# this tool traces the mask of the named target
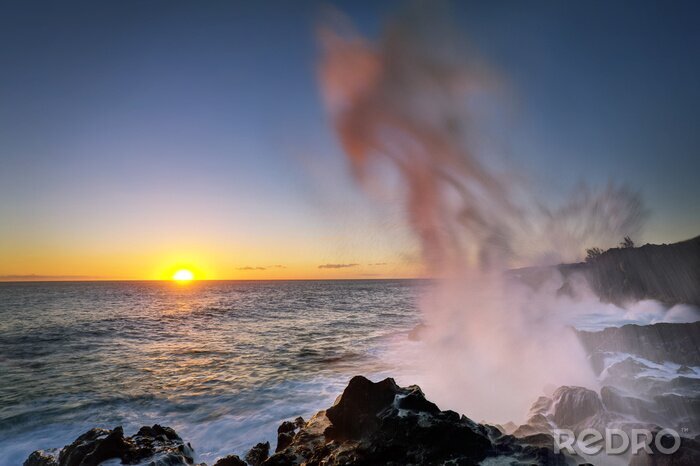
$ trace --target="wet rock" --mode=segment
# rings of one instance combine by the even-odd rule
[[[634,377],[645,371],[651,369],[646,365],[630,357],[616,363],[607,368],[607,373],[608,377],[624,378],[625,377]]]
[[[172,428],[155,425],[150,427],[146,426],[141,428],[138,433],[131,437],[125,437],[122,427],[117,427],[111,430],[94,428],[78,437],[74,442],[60,450],[57,461],[51,462],[43,452],[39,451],[33,452],[25,462],[25,466],[96,466],[109,459],[117,459],[126,464],[134,464],[142,462],[148,462],[149,466],[169,466],[192,465],[194,454],[189,444],[185,444]]]
[[[331,466],[348,465],[406,465],[435,464],[468,465],[477,464],[489,457],[510,463],[539,464],[566,464],[566,458],[559,454],[555,455],[544,438],[531,439],[531,443],[504,434],[497,427],[479,424],[452,411],[442,411],[433,403],[427,400],[418,386],[400,387],[391,378],[375,383],[363,377],[354,377],[332,408],[318,413],[294,433],[291,443],[264,462],[264,466],[317,465]],[[279,427],[286,434],[293,431],[288,422]]]
[[[694,432],[700,432],[700,396],[685,396],[673,393],[657,396],[653,400],[663,413],[671,419],[675,420],[676,424],[684,427]]]
[[[247,463],[253,466],[259,466],[269,457],[270,445],[268,441],[264,443],[258,443],[246,454],[245,459]]]
[[[613,387],[607,386],[601,387],[601,399],[606,409],[624,414],[629,414],[641,419],[651,419],[656,417],[654,410],[654,404],[648,401],[644,400],[628,395]]]
[[[378,383],[374,383],[363,377],[357,376],[351,380],[336,404],[326,411],[326,415],[333,425],[325,434],[330,439],[342,440],[358,438],[375,430],[379,424],[378,413],[393,403],[395,397],[399,392],[399,388],[392,378],[388,378]]]
[[[686,365],[683,365],[679,367],[676,372],[678,374],[693,374],[696,372],[695,371]]]
[[[631,466],[696,466],[700,464],[700,442],[697,438],[693,439],[681,437],[681,444],[679,449],[672,454],[664,454],[659,451],[656,445],[656,433],[653,441],[651,442],[650,447],[653,453],[649,454],[643,450],[631,457],[629,464]],[[662,446],[669,448],[674,444],[671,438],[661,440]]]
[[[247,466],[247,463],[239,458],[237,455],[230,455],[225,457],[218,460],[213,466]]]
[[[692,323],[659,323],[651,325],[625,325],[621,327],[613,327],[594,332],[578,331],[577,336],[589,354],[597,352],[616,352],[632,354],[657,363],[663,363],[668,361],[687,366],[700,366],[700,322]]]
[[[56,455],[50,453],[42,450],[39,450],[32,453],[23,464],[23,466],[58,466],[58,461]]]
[[[576,387],[562,386],[555,391],[553,395],[553,414],[552,418],[556,425],[561,428],[572,428],[580,425],[593,416],[600,414],[604,412],[604,408],[600,398],[595,391],[581,387]]]
[[[286,447],[290,445],[292,441],[297,430],[304,426],[305,422],[302,417],[298,417],[293,421],[286,421],[281,424],[278,428],[277,446],[275,452],[278,452],[285,449]]]
[[[399,409],[412,410],[412,411],[423,412],[434,414],[439,413],[440,409],[433,403],[426,399],[424,394],[418,386],[414,385],[406,388],[410,393],[397,397],[397,404]]]
[[[503,434],[512,435],[518,427],[516,424],[511,421],[501,424],[497,424],[495,427],[499,429],[499,431]]]

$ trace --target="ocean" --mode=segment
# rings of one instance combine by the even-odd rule
[[[375,378],[397,375],[397,365],[383,357],[392,345],[407,343],[407,333],[420,322],[417,301],[430,285],[426,280],[360,280],[354,281],[205,281],[182,284],[167,282],[84,282],[0,283],[0,466],[20,465],[32,450],[62,447],[90,428],[123,426],[128,436],[142,426],[157,423],[173,427],[194,448],[198,461],[213,463],[216,458],[231,453],[242,454],[259,441],[270,440],[273,448],[279,422],[299,416],[306,417],[330,405],[352,376],[360,374]]]

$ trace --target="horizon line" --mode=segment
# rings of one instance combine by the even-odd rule
[[[245,279],[237,278],[215,279],[194,279],[186,283],[203,282],[225,282],[238,281],[242,282],[257,281],[343,281],[400,280],[417,280],[432,279],[435,277],[358,277],[354,278],[271,278],[265,279],[257,278]],[[108,278],[102,279],[98,278],[92,279],[39,279],[35,280],[29,279],[17,279],[13,280],[0,278],[0,283],[84,283],[107,282],[166,282],[179,283],[175,280],[171,279],[124,279]]]

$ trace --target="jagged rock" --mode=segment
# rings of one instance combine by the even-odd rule
[[[527,419],[526,423],[516,428],[513,434],[515,437],[522,438],[538,434],[549,434],[553,427],[552,425],[545,415],[541,414],[536,414]]]
[[[574,428],[593,416],[603,413],[604,409],[600,398],[596,392],[582,387],[577,387],[561,386],[553,393],[553,413],[552,418],[556,425],[561,428]]]
[[[677,424],[690,429],[695,432],[700,431],[700,396],[685,396],[673,393],[661,395],[655,397],[654,401],[661,411],[671,419],[675,420]]]
[[[172,428],[155,425],[150,427],[144,426],[133,437],[125,437],[121,427],[117,427],[112,430],[94,428],[78,437],[74,442],[60,450],[57,461],[51,462],[47,455],[40,451],[33,452],[25,462],[25,466],[96,466],[109,459],[118,459],[125,464],[135,464],[140,462],[149,461],[149,466],[167,466],[192,465],[194,456],[191,446],[185,444]]]
[[[683,365],[677,369],[676,373],[679,374],[694,374],[695,372],[694,370],[686,365]]]
[[[504,434],[496,427],[478,424],[452,411],[440,411],[436,405],[426,399],[419,386],[399,387],[392,378],[375,383],[359,376],[353,378],[343,393],[332,407],[315,415],[293,435],[291,443],[264,462],[264,466],[287,466],[304,464],[309,466],[370,465],[408,465],[431,464],[474,465],[489,457],[515,462],[521,461],[527,464],[566,464],[566,459],[562,454],[555,455],[542,438],[535,438],[532,444]],[[291,426],[285,423],[279,429],[285,433],[291,432]]]
[[[239,458],[237,455],[230,455],[225,457],[218,460],[213,466],[247,466],[247,463]]]
[[[519,427],[513,432],[513,436],[517,437],[523,440],[539,434],[550,435],[553,429],[570,429],[577,433],[586,428],[603,429],[609,424],[614,422],[620,425],[624,420],[622,415],[608,410],[596,392],[582,387],[562,386],[555,390],[551,398],[547,397],[541,397],[533,403],[527,422]],[[617,402],[620,400],[614,397],[615,393],[609,393],[609,403]]]
[[[624,394],[623,392],[613,387],[607,386],[601,387],[601,399],[606,409],[623,414],[629,414],[634,416],[639,419],[651,420],[659,417],[655,411],[653,403],[648,401]]]
[[[495,425],[495,426],[502,434],[511,435],[513,434],[518,427],[516,424],[511,421],[504,423]]]
[[[281,424],[278,428],[277,446],[275,452],[278,452],[286,448],[292,441],[297,430],[304,426],[305,422],[302,417],[298,417],[293,421],[286,421]]]
[[[58,466],[58,461],[56,456],[45,451],[37,450],[32,453],[23,464],[23,466]]]
[[[657,363],[668,361],[689,366],[700,366],[700,322],[693,323],[659,323],[651,325],[639,325],[631,324],[620,327],[612,327],[596,332],[578,331],[577,336],[589,354],[597,352],[616,352],[632,354]]]
[[[392,403],[399,392],[399,388],[392,378],[388,378],[375,384],[362,376],[355,376],[351,381],[335,405],[326,410],[326,415],[333,425],[325,434],[328,438],[337,440],[354,439],[373,432],[377,427],[379,423],[378,413]]]
[[[409,392],[407,394],[398,396],[396,400],[399,409],[411,410],[421,412],[425,412],[433,414],[439,413],[440,409],[433,403],[426,399],[419,386],[413,385],[406,388]]]
[[[616,377],[620,378],[625,377],[633,377],[649,369],[648,366],[630,357],[616,363],[607,368],[607,375],[610,377]]]
[[[669,455],[660,453],[657,448],[656,443],[656,433],[653,440],[650,445],[652,453],[648,454],[642,450],[637,454],[632,456],[628,466],[696,466],[700,464],[700,442],[697,437],[693,439],[681,437],[681,447],[674,453]],[[666,442],[662,439],[661,444],[667,448],[673,446],[673,441]]]
[[[263,443],[259,443],[252,447],[250,451],[246,454],[245,458],[246,462],[253,466],[259,466],[269,457],[270,445],[268,441]]]

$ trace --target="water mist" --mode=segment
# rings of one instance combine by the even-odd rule
[[[523,420],[530,404],[549,386],[596,384],[579,343],[561,315],[567,311],[554,296],[558,280],[536,291],[506,281],[504,271],[514,266],[577,259],[586,246],[609,245],[638,229],[644,212],[637,194],[613,184],[598,192],[583,188],[572,198],[553,207],[535,197],[520,177],[496,168],[480,144],[484,110],[500,95],[504,79],[487,67],[443,20],[415,11],[390,22],[376,42],[358,35],[338,13],[318,31],[323,53],[318,74],[330,118],[358,182],[364,185],[397,178],[399,182],[391,185],[403,200],[407,221],[419,242],[426,271],[438,280],[434,292],[421,303],[427,328],[421,353],[415,362],[420,376],[418,382],[437,402],[475,418],[492,421]]]

